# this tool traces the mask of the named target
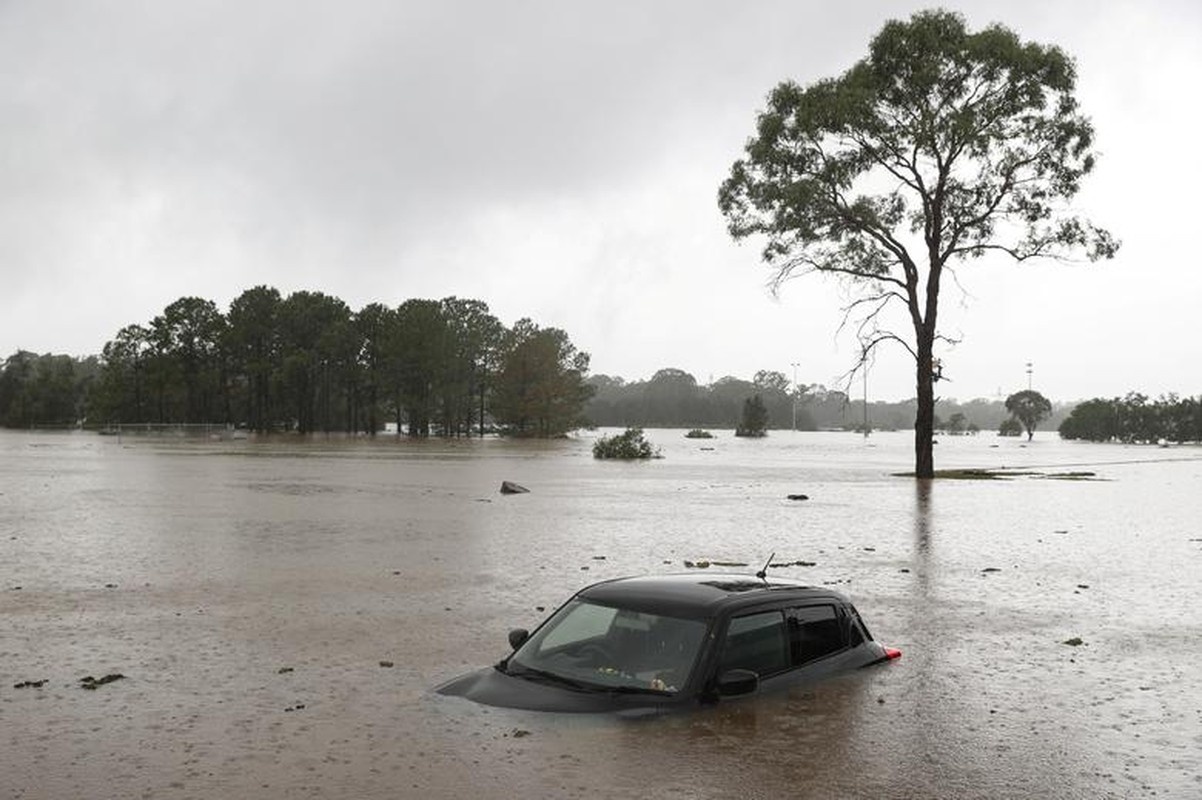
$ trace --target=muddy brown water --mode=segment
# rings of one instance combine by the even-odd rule
[[[685,440],[680,431],[651,431],[666,458],[638,465],[594,461],[590,434],[562,442],[183,441],[83,434],[0,433],[0,798],[788,797],[998,798],[1202,797],[1202,450],[1064,443],[1043,432],[1031,443],[985,435],[939,441],[938,466],[1030,468],[1044,474],[1005,481],[937,481],[928,487],[890,474],[910,467],[910,434],[775,434],[764,440]],[[774,550],[777,562],[813,561],[772,573],[836,586],[851,596],[877,639],[904,650],[901,661],[814,686],[720,705],[688,715],[640,721],[491,709],[430,693],[430,686],[505,655],[509,627],[532,627],[576,589],[594,580],[637,573],[683,571],[685,559],[747,561],[751,572]],[[506,479],[527,485],[530,494],[501,496],[497,488]],[[1095,471],[1096,481],[1047,478],[1068,471]],[[125,676],[86,691],[82,677]]]

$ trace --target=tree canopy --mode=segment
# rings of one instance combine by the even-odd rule
[[[1202,442],[1202,397],[1180,397],[1173,393],[1152,401],[1143,393],[1131,392],[1124,397],[1108,399],[1097,398],[1078,404],[1058,428],[1061,438],[1094,441],[1119,441],[1127,443],[1152,443],[1162,441],[1179,443]]]
[[[945,271],[957,262],[997,252],[1021,261],[1038,257],[1068,258],[1081,253],[1091,260],[1112,256],[1119,246],[1110,234],[1075,214],[1069,204],[1095,163],[1092,124],[1077,110],[1075,65],[1059,47],[1022,42],[1015,33],[998,24],[973,33],[958,14],[940,10],[915,13],[908,21],[889,21],[870,43],[868,56],[838,77],[803,86],[788,80],[772,90],[753,136],[718,193],[733,238],[762,237],[764,260],[773,267],[776,283],[814,271],[844,278],[855,296],[843,311],[860,339],[860,365],[881,342],[900,343],[914,359],[916,371],[915,461],[918,478],[933,476],[934,383],[941,375],[934,353],[937,341],[947,342],[938,329],[939,296]]]
[[[760,395],[756,394],[751,397],[745,399],[741,419],[739,424],[735,431],[735,437],[764,437],[767,433],[768,411]]]
[[[585,381],[589,358],[559,329],[542,329],[526,318],[507,330],[482,301],[459,298],[405,300],[395,308],[372,302],[356,313],[339,298],[313,291],[297,291],[285,297],[272,287],[260,286],[244,291],[223,314],[212,301],[188,296],[174,302],[146,325],[127,325],[105,346],[89,414],[93,422],[224,423],[244,425],[256,431],[379,431],[388,418],[411,436],[460,436],[494,425],[528,435],[558,435],[581,423],[583,406],[592,390]]]
[[[1051,402],[1036,390],[1023,390],[1007,397],[1005,403],[1006,408],[1022,425],[1027,434],[1028,440],[1032,439],[1039,422],[1051,414],[1052,408]]]

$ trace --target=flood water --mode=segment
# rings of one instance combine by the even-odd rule
[[[181,441],[74,434],[0,433],[0,798],[790,797],[991,798],[1202,797],[1202,448],[1068,444],[1043,431],[1030,443],[988,435],[940,440],[937,467],[1024,467],[1044,474],[1003,481],[916,481],[891,474],[912,468],[912,434],[774,433],[765,440],[685,440],[682,431],[649,431],[665,459],[633,464],[594,461],[590,434],[559,442]],[[430,686],[506,655],[509,627],[533,627],[573,591],[596,580],[630,574],[683,571],[686,558],[743,561],[753,573],[773,551],[777,562],[812,561],[816,566],[773,568],[772,574],[834,585],[851,596],[877,640],[904,650],[903,659],[822,684],[720,705],[688,715],[640,721],[491,709],[430,693]],[[530,494],[501,496],[502,479],[525,484]],[[89,692],[81,677],[125,676]],[[1093,481],[1048,478],[1069,471],[1094,471]]]

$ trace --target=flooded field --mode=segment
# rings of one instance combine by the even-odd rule
[[[1202,450],[1063,443],[1043,432],[1031,443],[989,435],[940,440],[937,467],[1004,467],[1036,472],[1009,480],[917,482],[891,474],[912,468],[910,434],[775,434],[764,440],[687,441],[680,431],[650,431],[666,458],[638,465],[597,461],[589,453],[593,435],[553,443],[359,441],[193,442],[72,434],[0,433],[0,798],[790,797],[991,798],[1200,797],[1202,783]],[[533,626],[581,585],[611,576],[684,570],[684,560],[741,560],[755,571],[774,551],[778,562],[816,562],[772,569],[774,574],[834,585],[851,596],[877,639],[905,651],[901,661],[786,694],[725,703],[694,714],[639,722],[491,709],[431,694],[430,686],[506,655],[506,630]],[[502,479],[525,484],[530,494],[501,496]],[[124,676],[87,690],[82,677]],[[1056,478],[1068,472],[1095,472],[1087,481]]]

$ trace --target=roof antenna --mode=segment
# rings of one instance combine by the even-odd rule
[[[762,580],[766,580],[767,572],[768,567],[770,566],[775,555],[774,551],[767,561],[762,569],[755,574],[757,578]]]

